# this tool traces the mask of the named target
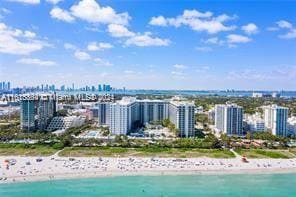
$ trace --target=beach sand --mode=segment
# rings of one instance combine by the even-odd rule
[[[147,176],[160,175],[176,175],[221,174],[228,174],[247,173],[251,174],[256,173],[296,173],[296,159],[248,159],[248,163],[242,162],[241,158],[225,159],[203,158],[205,157],[195,158],[186,158],[182,159],[170,158],[132,157],[122,158],[109,158],[105,157],[101,158],[97,157],[60,157],[55,154],[54,156],[44,157],[5,156],[0,156],[0,183],[24,182],[29,181],[42,181],[62,179],[83,178],[115,176],[126,176],[143,175]],[[16,159],[16,164],[7,166],[6,160],[10,159]],[[35,160],[42,157],[42,161],[38,162]]]

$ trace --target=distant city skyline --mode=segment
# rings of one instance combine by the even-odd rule
[[[54,84],[59,88],[63,85],[71,87],[73,82],[77,87],[106,83],[118,88],[126,87],[127,89],[190,90],[224,90],[228,89],[243,90],[295,90],[296,68],[296,17],[295,12],[296,2],[290,1],[242,1],[234,2],[227,0],[220,2],[192,1],[147,1],[79,0],[2,0],[0,6],[0,81],[10,81],[12,87],[35,86],[42,84]]]

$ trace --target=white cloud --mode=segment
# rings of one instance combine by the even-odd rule
[[[167,21],[163,16],[160,16],[156,17],[152,17],[149,23],[150,25],[161,26],[167,26]]]
[[[108,27],[108,32],[114,37],[125,37],[129,38],[125,41],[125,45],[129,46],[131,45],[140,46],[138,47],[155,46],[167,46],[170,44],[170,40],[166,39],[162,39],[157,37],[152,37],[152,34],[149,32],[145,32],[144,34],[140,33],[135,33],[131,31],[128,30],[125,26],[116,24],[110,24]]]
[[[153,17],[152,18],[149,23],[151,25],[162,26],[166,26],[171,25],[169,26],[179,27],[183,25],[188,26],[195,31],[204,31],[210,34],[213,34],[218,33],[224,31],[230,31],[235,29],[237,27],[233,26],[228,26],[224,24],[226,22],[230,20],[236,18],[225,14],[220,15],[216,17],[214,17],[212,12],[205,12],[203,13],[196,10],[184,10],[183,14],[178,16],[174,18],[164,18],[163,16]]]
[[[5,17],[5,15],[12,13],[11,12],[11,11],[5,8],[0,8],[0,20]]]
[[[62,1],[65,1],[63,0],[45,0],[48,2],[53,4],[57,4]]]
[[[287,21],[283,20],[281,20],[275,23],[279,26],[278,27],[282,28],[291,29],[293,27],[291,23]]]
[[[32,53],[32,52],[40,50],[45,47],[49,46],[49,44],[45,42],[35,39],[36,35],[35,33],[27,30],[25,31],[19,30],[21,29],[16,29],[9,27],[5,24],[4,23],[0,23],[0,53],[12,54],[19,55],[26,55]]]
[[[71,23],[75,21],[75,18],[71,16],[71,12],[70,14],[69,12],[58,7],[54,7],[50,12],[51,17],[54,18],[58,19],[59,20]]]
[[[176,64],[172,66],[177,69],[185,69],[189,67],[182,64]]]
[[[127,12],[121,13],[116,13],[116,11],[112,8],[108,6],[104,7],[102,7],[94,0],[82,0],[77,4],[72,6],[70,9],[73,15],[76,17],[91,23],[114,24],[118,24],[127,25],[130,18],[130,17]]]
[[[88,53],[81,51],[76,51],[74,54],[75,57],[80,60],[87,60],[91,59],[91,57]]]
[[[64,46],[65,49],[70,50],[75,50],[78,48],[72,44],[68,43],[65,43]]]
[[[128,37],[133,36],[136,34],[128,30],[125,26],[116,24],[111,24],[109,25],[108,26],[108,32],[112,35],[110,36],[117,37]]]
[[[204,43],[208,44],[223,45],[224,43],[224,41],[219,39],[218,37],[212,37],[204,41]]]
[[[231,34],[227,36],[228,43],[234,44],[237,43],[247,43],[252,41],[253,40],[248,37],[240,35],[235,34]]]
[[[290,31],[285,34],[281,35],[279,35],[279,38],[286,39],[295,39],[296,37],[296,27],[295,29],[291,29]]]
[[[51,61],[39,60],[41,59],[35,58],[22,58],[24,59],[17,60],[17,63],[32,65],[45,66],[53,66],[58,65],[55,62]]]
[[[10,14],[11,12],[11,11],[5,8],[1,8],[0,11],[2,13],[6,14]]]
[[[184,72],[176,71],[172,71],[171,74],[174,78],[178,78],[181,79],[185,78],[186,74]]]
[[[95,58],[94,60],[96,64],[96,65],[103,66],[113,66],[113,64],[107,60],[104,60],[100,58]]]
[[[157,37],[151,37],[151,33],[149,32],[147,32],[143,34],[138,34],[132,37],[131,37],[127,40],[126,40],[125,44],[129,46],[130,45],[134,45],[142,47],[151,46],[168,46],[170,44],[170,40],[166,39],[162,39]]]
[[[12,2],[16,2],[28,4],[39,4],[40,2],[40,0],[6,0]]]
[[[112,47],[114,46],[109,43],[99,42],[101,43],[92,42],[90,43],[89,43],[87,48],[88,48],[89,51],[96,51],[108,49],[114,48]]]
[[[24,33],[24,37],[29,38],[35,38],[36,37],[36,33],[26,30]]]
[[[245,33],[249,35],[258,33],[258,28],[254,23],[250,23],[248,24],[241,27],[241,28]]]
[[[278,28],[285,29],[287,29],[287,32],[284,34],[278,36],[279,38],[284,39],[295,39],[296,37],[296,28],[294,28],[292,24],[290,22],[283,20],[279,21],[275,23],[278,25]]]

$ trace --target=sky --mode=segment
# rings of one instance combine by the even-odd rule
[[[42,84],[70,85],[73,83],[77,86],[94,85],[106,83],[118,88],[125,87],[129,89],[162,89],[219,90],[231,89],[242,90],[296,90],[296,1],[257,1],[253,0],[245,1],[207,1],[145,0],[141,1],[131,0],[0,0],[0,81],[11,81],[12,86],[30,86]]]

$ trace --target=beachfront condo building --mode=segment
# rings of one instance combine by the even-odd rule
[[[109,122],[110,130],[111,134],[118,135],[122,134],[125,135],[129,133],[133,128],[134,123],[138,120],[138,103],[137,103],[135,98],[129,97],[125,97],[120,100],[120,101],[110,104],[110,124]]]
[[[46,130],[47,127],[54,115],[56,111],[56,103],[54,99],[48,98],[42,97],[44,98],[32,99],[25,99],[21,100],[20,105],[21,128],[21,130],[28,131],[34,131],[38,130],[42,131]]]
[[[292,136],[295,137],[296,135],[296,116],[291,116],[293,117],[288,118],[288,127],[287,125],[288,129],[287,127],[288,132],[288,136]]]
[[[137,101],[139,105],[139,119],[141,124],[143,124],[153,122],[158,122],[168,118],[169,116],[168,111],[169,103],[168,101],[160,100],[150,100],[147,99],[143,100],[137,100]]]
[[[108,125],[109,125],[111,134],[116,134],[114,135],[122,134],[126,135],[147,123],[153,122],[158,123],[165,119],[170,119],[172,123],[174,123],[179,132],[180,137],[189,137],[194,136],[194,123],[195,119],[194,108],[194,103],[159,100],[136,100],[136,98],[127,97],[123,97],[122,100],[110,104],[110,112],[109,117],[110,117]],[[106,114],[102,114],[102,116],[106,116]]]
[[[193,137],[195,134],[194,124],[195,122],[195,108],[194,104],[186,102],[181,102],[171,101],[169,107],[169,118],[172,123],[174,123],[179,132],[179,137]]]
[[[49,124],[47,128],[47,131],[49,131],[64,130],[75,127],[79,127],[83,125],[84,124],[86,119],[85,117],[77,116],[68,116],[64,117],[60,116],[55,116],[57,117],[53,117]]]
[[[244,119],[245,126],[243,127],[247,130],[246,131],[252,132],[250,133],[257,132],[262,132],[266,131],[265,123],[263,119],[262,119],[260,114],[258,113],[254,113],[256,114],[248,115],[250,114],[245,114]]]
[[[232,135],[236,135],[240,136],[243,135],[243,128],[242,130],[243,122],[243,109],[242,107],[235,104],[217,104],[219,105],[215,105],[215,128],[219,131],[223,131],[221,132],[225,133],[230,136]]]
[[[98,108],[98,122],[100,126],[104,125],[108,125],[110,121],[110,104],[112,103],[108,102],[102,102],[98,103],[96,107]]]
[[[271,105],[267,106],[264,106],[262,107],[264,115],[264,120],[266,128],[271,130],[272,134],[278,136],[283,136],[281,137],[287,136],[288,132],[287,131],[287,125],[288,113],[288,109],[287,107],[283,107],[276,105]]]

